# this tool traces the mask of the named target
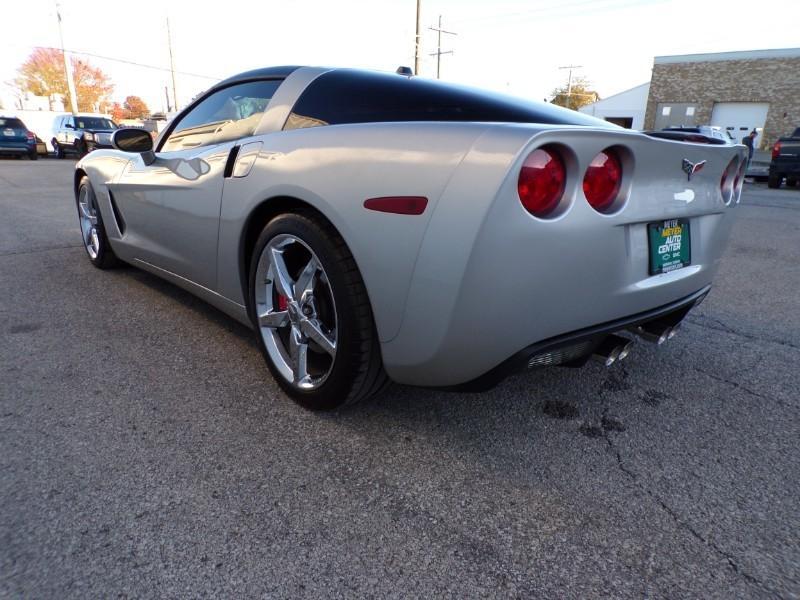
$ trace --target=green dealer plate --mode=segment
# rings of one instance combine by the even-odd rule
[[[672,219],[648,224],[649,252],[649,273],[652,275],[669,272],[691,264],[691,247],[689,219]]]

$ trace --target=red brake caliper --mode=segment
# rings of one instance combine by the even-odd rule
[[[288,299],[287,297],[280,294],[278,294],[278,310],[280,311],[284,311],[288,310]]]

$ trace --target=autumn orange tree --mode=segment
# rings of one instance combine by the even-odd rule
[[[15,82],[21,91],[48,98],[51,110],[57,95],[61,95],[64,99],[65,106],[70,106],[70,96],[65,73],[63,55],[60,50],[52,48],[37,48],[20,67]],[[89,112],[96,110],[105,111],[108,107],[108,98],[113,90],[113,85],[108,77],[103,71],[84,60],[70,57],[77,97],[78,111]]]
[[[564,85],[553,90],[551,103],[564,107],[577,110],[583,106],[597,101],[601,98],[597,93],[591,89],[591,82],[587,79],[583,77],[577,77],[572,80],[571,85]]]
[[[123,118],[132,119],[141,119],[149,117],[150,113],[149,109],[144,101],[139,96],[127,96],[124,102],[124,111],[126,116]]]
[[[126,118],[126,112],[122,105],[118,102],[114,102],[111,108],[110,113],[113,121],[118,122]]]

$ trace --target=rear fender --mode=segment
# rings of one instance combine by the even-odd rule
[[[485,125],[450,123],[383,123],[328,126],[265,134],[254,139],[262,140],[262,149],[249,175],[242,178],[230,178],[225,181],[221,211],[219,245],[219,293],[244,305],[245,295],[239,276],[239,251],[251,214],[266,202],[276,199],[295,198],[313,207],[330,221],[346,242],[361,272],[371,303],[380,340],[390,340],[399,330],[409,284],[420,245],[429,221],[452,174],[474,142],[485,129]],[[429,203],[422,215],[402,215],[366,210],[364,200],[386,196],[425,196]]]

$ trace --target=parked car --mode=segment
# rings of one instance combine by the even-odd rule
[[[594,355],[608,365],[627,356],[633,336],[660,343],[672,338],[683,317],[708,294],[735,215],[746,162],[745,148],[720,142],[692,143],[692,134],[657,131],[669,140],[622,129],[584,114],[543,103],[532,103],[479,90],[401,74],[345,69],[278,67],[246,72],[216,84],[176,116],[155,142],[141,129],[119,129],[112,137],[116,150],[95,150],[76,164],[74,189],[84,246],[92,265],[105,270],[122,260],[182,286],[254,329],[269,370],[291,398],[312,409],[329,409],[373,396],[389,382],[453,389],[485,389],[510,373],[545,365],[581,365]]]
[[[56,124],[55,132],[52,143],[56,157],[64,158],[66,154],[73,154],[81,157],[95,149],[104,148],[108,149],[112,148],[111,141],[111,135],[118,127],[107,115],[79,113],[74,115],[68,114],[59,118]]]
[[[768,187],[773,188],[779,188],[785,177],[787,187],[795,187],[800,179],[800,128],[798,126],[790,136],[779,138],[773,146],[769,170],[768,183]]]
[[[722,140],[726,143],[731,144],[735,144],[738,142],[733,139],[729,132],[718,127],[712,126],[699,126],[695,127],[668,127],[663,129],[663,131],[674,131],[700,134],[709,137]]]
[[[18,156],[16,157],[26,156],[31,160],[35,160],[38,158],[35,134],[29,130],[19,118],[15,117],[8,117],[0,116],[0,154]]]

